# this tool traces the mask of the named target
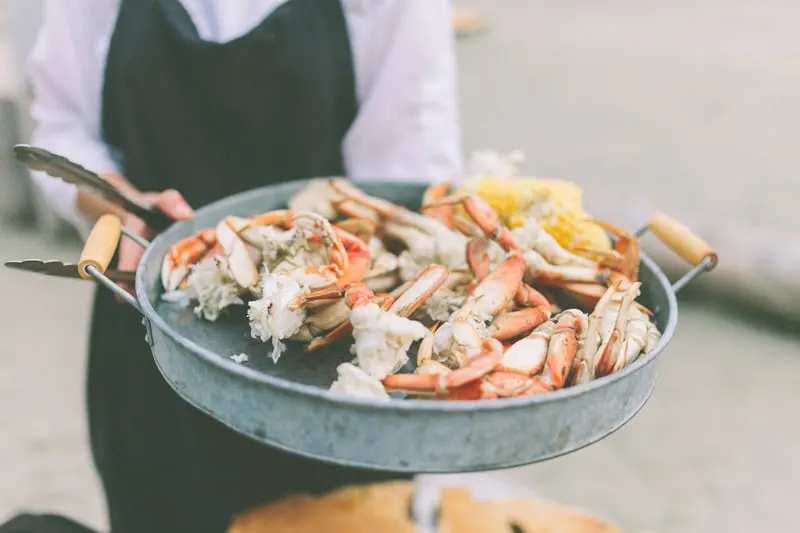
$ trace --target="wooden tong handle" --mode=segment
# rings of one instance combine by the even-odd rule
[[[83,248],[78,265],[78,273],[83,279],[90,280],[94,278],[85,270],[89,266],[94,266],[100,273],[105,273],[115,253],[121,234],[121,219],[113,214],[106,214],[99,218],[95,224]]]
[[[675,253],[692,266],[697,266],[707,258],[711,258],[711,263],[708,268],[708,272],[716,267],[718,260],[717,252],[707,243],[691,230],[673,218],[663,213],[658,213],[651,218],[648,225],[649,230]]]

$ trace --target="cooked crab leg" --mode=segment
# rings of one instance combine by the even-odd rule
[[[555,322],[547,321],[537,327],[526,337],[512,344],[505,352],[501,362],[498,366],[498,371],[520,374],[527,377],[535,375],[542,371],[546,362],[550,339],[555,327]]]
[[[635,307],[631,307],[628,311],[628,317],[619,354],[614,365],[612,372],[620,370],[637,359],[645,348],[647,343],[650,323],[646,316]]]
[[[484,238],[478,237],[470,239],[467,245],[467,262],[473,274],[478,282],[484,279],[490,271],[491,267],[487,248],[488,241]],[[541,293],[528,284],[522,283],[519,290],[515,296],[515,303],[522,307],[540,307],[545,310],[550,311],[552,307],[551,302]],[[469,294],[474,287],[471,287],[468,291]]]
[[[453,339],[456,344],[467,347],[480,345],[480,336],[472,322],[476,320],[486,322],[491,319],[507,306],[512,300],[517,292],[524,272],[524,263],[519,255],[513,254],[508,257],[485,278],[479,283],[468,297],[461,309],[452,316],[451,326]]]
[[[332,202],[332,205],[338,213],[346,217],[353,218],[368,219],[377,222],[379,218],[377,213],[354,201],[347,199],[342,199]]]
[[[452,238],[454,232],[436,218],[420,214],[377,197],[369,196],[346,180],[332,178],[329,183],[335,191],[347,199],[371,209],[378,213],[384,219],[415,228],[438,240]]]
[[[385,311],[403,318],[411,316],[428,297],[441,287],[449,275],[448,270],[441,265],[429,265],[418,274],[416,278],[404,285],[402,292],[397,292],[390,295],[391,303]],[[348,307],[365,305],[364,302],[374,297],[374,293],[367,287],[360,283],[356,283],[346,288],[328,288],[313,292],[304,296],[305,302],[344,297]],[[314,339],[307,347],[305,352],[310,352],[328,345],[352,331],[352,323],[348,320],[322,338]]]
[[[363,218],[351,217],[335,223],[334,226],[347,232],[357,237],[365,243],[369,243],[372,238],[375,234],[377,230],[377,222],[368,218]]]
[[[525,309],[503,312],[495,317],[491,325],[492,336],[500,341],[508,340],[528,333],[540,324],[549,319],[551,311],[551,304],[544,296],[531,286],[521,283],[514,297],[514,302]],[[474,238],[469,241],[467,248],[467,256],[468,262],[478,282],[486,278],[490,270],[490,264],[486,246],[487,242],[485,238]],[[474,286],[468,289],[468,296],[474,290]]]
[[[442,181],[444,182],[434,183],[427,188],[422,199],[423,205],[434,202],[446,197],[450,190],[451,184],[449,181]],[[455,229],[454,222],[454,216],[455,210],[454,206],[448,205],[438,207],[429,209],[426,214],[431,217],[435,218],[441,222],[450,229]]]
[[[621,274],[631,282],[636,282],[638,279],[638,274],[640,259],[640,246],[637,237],[628,231],[610,223],[593,219],[587,220],[615,236],[616,241],[614,251],[610,252],[582,248],[578,250],[586,252],[602,257],[604,261]]]
[[[623,342],[630,308],[639,293],[640,282],[636,282],[624,291],[620,293],[618,284],[613,285],[589,318],[589,325],[587,336],[597,330],[601,345],[592,353],[584,353],[584,358],[587,362],[592,361],[593,375],[598,378],[613,372]],[[595,322],[594,329],[592,322]]]
[[[507,341],[528,333],[541,324],[547,321],[550,317],[549,306],[547,308],[539,307],[532,307],[500,313],[492,321],[489,328],[492,337],[501,341]]]
[[[563,312],[559,317],[551,336],[547,354],[547,361],[541,378],[545,384],[550,385],[554,388],[561,388],[565,386],[570,371],[577,353],[578,338],[585,333],[588,325],[586,316],[580,310],[570,309]]]
[[[486,202],[478,196],[470,195],[459,195],[444,198],[424,204],[421,208],[422,211],[448,206],[461,206],[469,216],[488,238],[496,242],[506,251],[518,251],[520,247],[517,239],[508,227],[504,225],[495,210]]]
[[[216,231],[212,229],[205,229],[178,241],[170,248],[162,264],[161,273],[162,285],[167,292],[183,288],[190,271],[190,266],[198,262],[208,255],[217,243]]]
[[[558,285],[564,282],[599,283],[605,283],[608,276],[607,272],[598,266],[559,266],[549,263],[541,254],[534,250],[528,250],[523,253],[526,265],[526,277],[534,281],[545,284],[553,284]]]
[[[476,356],[472,357],[466,366],[446,373],[432,374],[395,374],[386,376],[382,381],[386,390],[399,391],[410,393],[446,394],[452,392],[457,393],[458,389],[485,376],[495,368],[503,356],[503,348],[501,343],[494,339],[483,339],[480,344],[480,351]]]

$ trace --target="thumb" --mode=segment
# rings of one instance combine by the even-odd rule
[[[161,210],[167,215],[176,220],[180,220],[191,219],[194,214],[193,210],[179,192],[175,190],[166,190],[156,195],[153,199],[153,204]]]

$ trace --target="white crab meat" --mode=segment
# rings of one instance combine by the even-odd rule
[[[265,273],[263,277],[261,298],[249,302],[248,318],[251,330],[251,336],[265,342],[272,340],[272,347],[271,357],[276,364],[286,347],[283,340],[292,337],[302,326],[306,316],[305,309],[302,307],[294,311],[288,310],[289,303],[295,298],[303,293],[301,285],[289,275]]]
[[[236,363],[241,364],[242,364],[246,363],[249,359],[248,355],[245,353],[240,353],[238,354],[234,354],[229,357],[230,359]]]
[[[190,299],[198,302],[194,309],[195,314],[213,322],[217,320],[224,309],[230,306],[244,303],[241,297],[246,290],[239,285],[233,277],[226,259],[220,256],[215,256],[201,261],[192,267],[186,283],[185,293]]]
[[[443,240],[437,241],[437,253],[435,262],[444,266],[451,270],[462,268],[467,266],[466,254],[465,252],[468,240],[464,235],[452,231],[452,235]]]
[[[375,302],[353,309],[350,316],[355,342],[351,348],[351,352],[356,356],[359,366],[372,377],[380,379],[399,370],[408,360],[407,353],[412,343],[424,337],[428,331],[421,323],[384,311]]]
[[[436,322],[441,322],[446,320],[457,310],[463,305],[466,291],[466,286],[451,289],[444,287],[434,293],[421,305],[416,314],[422,317],[426,320],[430,320]]]
[[[466,296],[467,289],[472,278],[470,274],[466,274],[450,272],[448,278],[444,284],[424,301],[415,314],[416,316],[423,317],[423,321],[431,320],[435,322],[442,322],[446,321],[459,309],[463,306]]]
[[[336,392],[355,397],[370,398],[377,398],[390,399],[389,395],[380,381],[366,372],[362,369],[350,363],[342,363],[337,368],[338,377],[330,387],[329,391]]]

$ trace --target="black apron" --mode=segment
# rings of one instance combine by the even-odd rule
[[[123,0],[110,46],[103,95],[103,129],[107,142],[120,152],[125,175],[139,190],[156,191],[172,188],[179,190],[194,208],[240,191],[288,179],[343,174],[341,142],[356,114],[354,76],[346,25],[339,0],[289,0],[246,35],[224,44],[203,41],[179,0]],[[100,289],[96,293],[90,339],[88,401],[93,455],[105,489],[113,533],[178,532],[223,532],[233,513],[294,493],[326,491],[343,485],[389,479],[392,474],[336,467],[272,449],[243,437],[192,407],[177,396],[160,375],[146,343],[140,316],[131,308],[116,301],[108,290]]]

